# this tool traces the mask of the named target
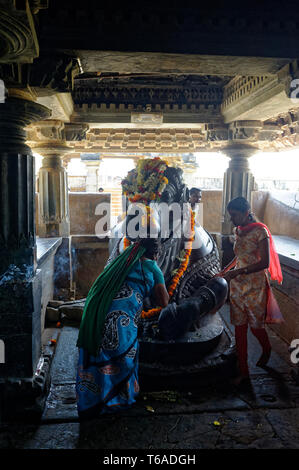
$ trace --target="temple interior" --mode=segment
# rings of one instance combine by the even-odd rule
[[[0,358],[0,448],[82,448],[113,449],[262,448],[299,448],[299,365],[291,359],[289,347],[299,336],[299,176],[291,190],[261,189],[250,167],[250,159],[257,153],[299,151],[299,13],[295,1],[242,4],[238,2],[216,2],[212,9],[207,3],[167,1],[161,4],[149,2],[128,2],[121,7],[88,0],[78,6],[69,0],[0,0]],[[218,185],[202,187],[201,224],[216,243],[222,268],[232,259],[232,223],[225,207],[231,199],[242,196],[249,201],[258,220],[268,226],[273,236],[282,268],[283,283],[272,287],[285,321],[267,327],[273,350],[268,372],[254,366],[258,353],[254,337],[249,338],[250,366],[254,391],[251,395],[230,389],[224,379],[212,381],[211,390],[202,378],[194,379],[184,388],[171,383],[149,387],[147,380],[136,407],[115,421],[108,417],[85,428],[78,420],[74,388],[77,356],[76,340],[82,311],[80,300],[86,297],[91,286],[106,265],[110,248],[108,233],[97,229],[101,216],[97,208],[102,202],[110,206],[109,229],[116,225],[124,210],[121,180],[142,158],[166,158],[170,166],[182,169],[187,187],[196,186],[197,156],[213,154],[227,156],[227,167]],[[233,342],[233,330],[229,320],[229,301],[218,312]],[[78,173],[70,173],[76,162],[80,164]],[[280,163],[282,173],[285,163],[282,156]]]

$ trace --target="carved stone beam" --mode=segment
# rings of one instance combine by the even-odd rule
[[[60,54],[53,54],[41,55],[30,67],[30,86],[38,89],[39,91],[38,96],[46,95],[50,93],[61,92],[59,93],[72,92],[74,85],[74,77],[82,71],[79,60],[76,57],[67,55],[62,53]]]
[[[206,136],[206,140],[212,142],[218,142],[227,141],[229,138],[229,134],[228,125],[222,124],[206,124],[205,126]]]
[[[65,55],[67,54],[52,54],[42,55],[30,66],[28,76],[28,82],[31,89],[35,92],[38,102],[48,107],[52,110],[52,119],[61,120],[65,122],[69,122],[74,109],[74,102],[71,94],[74,87],[74,78],[81,70],[79,61],[76,57]]]
[[[244,142],[244,141],[248,142],[252,141],[257,142],[259,130],[263,128],[263,124],[261,121],[253,120],[243,120],[241,121],[235,121],[229,124],[228,139],[230,141],[239,141]]]
[[[262,129],[258,131],[258,137],[259,147],[262,148],[264,143],[267,142],[269,143],[269,148],[271,145],[271,143],[278,139],[283,133],[283,130],[279,125],[275,124],[267,123],[263,123],[263,127]]]
[[[72,141],[73,142],[81,142],[85,140],[86,140],[86,135],[89,130],[89,125],[84,123],[78,123],[80,124],[72,123],[69,123],[65,124],[65,130],[66,142],[67,140],[70,146]]]
[[[221,112],[225,123],[229,123],[237,120],[267,120],[274,116],[287,111],[294,105],[289,97],[290,79],[289,66],[285,66],[277,75],[248,77],[238,76],[231,80],[228,84],[224,86],[223,95],[223,100],[221,106]]]

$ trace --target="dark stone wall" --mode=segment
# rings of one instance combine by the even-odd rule
[[[39,359],[41,351],[41,323],[40,319],[41,303],[41,271],[37,271],[37,274],[32,278],[20,281],[13,279],[0,285],[0,339],[4,340],[5,348],[5,363],[0,365],[0,377],[17,377],[15,378],[31,377]]]

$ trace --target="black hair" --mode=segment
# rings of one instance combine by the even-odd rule
[[[192,187],[189,192],[190,195],[195,194],[193,193],[199,192],[201,193],[202,192],[200,188]]]
[[[150,259],[154,259],[154,257],[158,254],[160,246],[160,243],[158,238],[140,238],[139,242],[140,242],[141,247],[142,245],[146,250],[144,254],[144,256]]]
[[[253,221],[254,220],[254,216],[251,211],[251,207],[249,203],[246,198],[242,197],[238,197],[233,199],[229,202],[227,206],[227,210],[235,210],[240,212],[244,214],[249,211],[249,219]]]
[[[251,208],[249,202],[243,197],[238,197],[233,199],[228,203],[227,208],[227,210],[234,210],[238,211],[242,213],[246,213],[246,212],[251,210]]]

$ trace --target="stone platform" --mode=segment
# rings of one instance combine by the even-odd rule
[[[70,326],[64,326],[61,332],[51,370],[52,385],[43,416],[40,424],[4,424],[0,426],[0,449],[7,449],[125,449],[196,449],[261,448],[270,449],[299,448],[299,388],[292,379],[290,373],[292,366],[289,359],[288,345],[279,339],[271,329],[269,333],[273,351],[268,368],[262,369],[254,366],[261,352],[255,338],[249,332],[249,363],[252,385],[251,389],[238,390],[222,379],[217,383],[208,386],[204,383],[192,384],[189,390],[179,391],[174,388],[162,391],[142,391],[135,406],[120,414],[92,420],[85,423],[79,423],[76,409],[75,394],[75,384],[77,355],[76,342],[78,329]],[[227,328],[233,329],[228,320],[229,316],[228,305],[224,305],[220,311]]]

